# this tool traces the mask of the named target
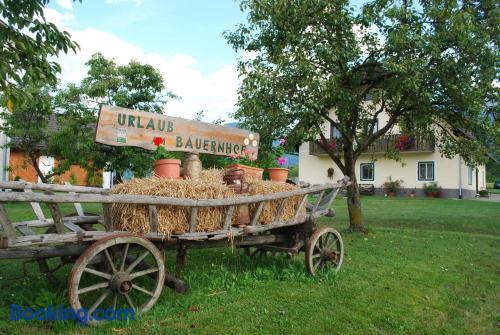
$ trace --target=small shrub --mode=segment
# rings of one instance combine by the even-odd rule
[[[480,190],[479,192],[479,196],[482,197],[487,197],[489,196],[489,192],[486,190]]]
[[[386,193],[389,194],[393,194],[397,193],[398,190],[403,182],[403,180],[392,180],[391,176],[390,178],[389,176],[389,180],[383,184],[383,186],[386,190]]]
[[[437,182],[432,182],[430,183],[426,183],[423,185],[424,193],[425,193],[427,197],[439,198],[443,196],[442,187],[439,186]]]

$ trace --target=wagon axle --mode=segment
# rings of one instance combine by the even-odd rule
[[[111,278],[110,283],[110,288],[115,292],[121,293],[122,294],[126,294],[131,291],[131,290],[133,286],[128,273],[126,272],[118,272]]]

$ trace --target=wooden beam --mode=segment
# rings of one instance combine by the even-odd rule
[[[158,230],[158,224],[157,211],[157,207],[154,205],[149,205],[149,216],[150,220],[151,232],[152,232],[156,233]]]
[[[321,191],[313,207],[312,212],[313,214],[316,211],[320,203],[323,198],[325,191],[324,189],[323,191]]]
[[[23,181],[15,181],[11,182],[0,182],[0,189],[10,189],[23,190],[27,189],[44,191],[63,192],[87,193],[92,194],[108,194],[109,190],[107,189],[92,187],[77,186],[67,185],[51,184],[37,183],[30,183]]]
[[[57,203],[53,202],[50,202],[46,204],[48,206],[52,216],[57,233],[62,234],[64,233],[64,225],[63,218],[61,212]]]
[[[39,202],[30,202],[32,209],[36,216],[39,220],[45,220],[45,216]],[[24,192],[28,193],[32,193],[32,189],[24,189]]]
[[[115,230],[112,222],[112,204],[110,203],[103,203],[103,218],[105,229],[107,232]]]
[[[251,222],[251,226],[255,226],[257,224],[258,220],[259,219],[262,212],[263,208],[265,204],[265,202],[263,201],[259,203],[257,209],[252,218]]]
[[[302,200],[296,210],[293,220],[295,222],[297,221],[300,215],[300,213],[307,200],[308,195],[307,194],[303,196]]]
[[[83,216],[85,215],[84,212],[82,205],[79,203],[75,202],[74,205],[76,212],[78,215],[79,216]],[[65,185],[71,186],[72,185],[68,182],[65,182]],[[73,194],[71,195],[78,194],[75,192],[69,192],[69,194]]]
[[[20,201],[31,202],[46,202],[67,203],[76,202],[89,203],[98,202],[106,204],[117,203],[179,206],[192,207],[212,207],[236,205],[248,204],[274,200],[290,197],[316,193],[326,189],[342,187],[344,185],[334,184],[325,184],[291,191],[262,195],[247,196],[219,199],[201,199],[201,200],[154,196],[112,194],[108,195],[94,194],[60,195],[58,194],[54,195],[35,193],[30,194],[21,192],[0,192],[0,202]]]
[[[227,230],[231,227],[232,221],[232,219],[234,211],[235,206],[229,206],[227,210],[224,222],[223,230]]]
[[[197,220],[198,211],[198,207],[192,207],[191,210],[190,216],[189,231],[192,232],[196,232]]]
[[[31,235],[35,235],[35,232],[26,224],[18,224],[14,226],[22,235],[27,236]]]
[[[14,238],[16,237],[16,233],[7,212],[4,204],[0,202],[0,222],[2,227],[5,234],[9,240]]]
[[[284,198],[280,204],[277,210],[275,217],[275,221],[279,221],[283,210],[285,206],[288,201],[289,198]]]

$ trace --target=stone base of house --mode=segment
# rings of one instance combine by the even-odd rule
[[[459,189],[442,189],[444,199],[445,198],[459,198]],[[475,198],[476,194],[475,190],[470,190],[462,189],[462,199],[468,199]],[[400,188],[397,193],[397,196],[405,197],[409,197],[410,194],[414,189],[408,188]],[[385,195],[387,191],[383,188],[375,188],[375,195]],[[425,197],[424,189],[415,189],[416,196],[419,197]]]

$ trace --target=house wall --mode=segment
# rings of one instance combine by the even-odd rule
[[[35,170],[24,153],[16,149],[11,148],[9,158],[9,180],[12,181],[17,177],[24,180],[28,182],[38,182],[38,176]]]
[[[36,171],[30,163],[26,155],[22,152],[14,148],[10,150],[9,165],[9,180],[11,181],[15,180],[16,176],[28,182],[40,182]],[[74,175],[79,186],[87,186],[87,171],[78,165],[72,165],[70,169],[63,174],[54,178],[56,183],[63,184],[66,182],[71,182],[71,176]],[[41,169],[47,172],[53,168],[53,166],[57,166],[58,161],[48,157],[43,157],[43,159],[38,161]]]
[[[383,185],[389,178],[403,180],[401,187],[400,194],[410,193],[415,188],[417,195],[423,195],[423,188],[425,183],[429,183],[429,181],[418,181],[418,161],[434,161],[434,180],[441,186],[446,197],[459,197],[459,165],[462,170],[461,181],[462,179],[462,194],[464,198],[474,197],[476,184],[474,169],[472,184],[468,185],[468,177],[467,172],[468,168],[462,160],[457,156],[451,159],[444,158],[437,152],[432,153],[402,153],[400,162],[388,159],[381,155],[376,155],[366,154],[361,156],[356,163],[356,174],[359,184],[373,184],[378,194],[384,194]],[[334,169],[333,181],[343,178],[343,175],[340,170],[332,160],[327,156],[314,156],[309,154],[309,143],[303,143],[299,149],[299,176],[300,180],[314,184],[332,182],[327,176],[327,169],[333,167]],[[364,181],[360,180],[360,164],[374,162],[374,181]],[[485,166],[479,166],[479,189],[485,189]]]

